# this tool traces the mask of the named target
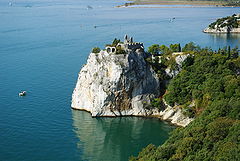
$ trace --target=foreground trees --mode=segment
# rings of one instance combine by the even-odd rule
[[[130,161],[138,160],[143,161],[154,160],[166,161],[199,160],[220,161],[225,160],[238,161],[240,157],[240,74],[240,63],[239,50],[236,48],[232,49],[228,48],[222,48],[220,52],[207,48],[201,48],[192,43],[190,43],[183,48],[183,51],[187,51],[192,53],[192,56],[188,57],[183,64],[183,69],[176,77],[172,79],[167,87],[167,91],[163,98],[171,105],[178,104],[184,109],[186,115],[193,117],[196,119],[185,128],[178,128],[174,130],[169,139],[161,146],[157,147],[153,145],[149,145],[141,151],[137,157],[131,157]],[[191,106],[188,104],[194,104]]]

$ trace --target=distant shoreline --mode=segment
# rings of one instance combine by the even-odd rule
[[[204,1],[166,1],[154,2],[150,2],[144,1],[146,2],[132,2],[126,3],[122,5],[116,6],[118,8],[188,8],[211,7],[240,7],[238,6],[225,6],[226,3],[222,2]],[[150,5],[164,5],[162,6],[148,6]],[[165,5],[169,5],[170,6],[165,6]],[[180,6],[175,6],[175,5],[179,5]],[[189,5],[190,6],[185,6],[185,5]]]

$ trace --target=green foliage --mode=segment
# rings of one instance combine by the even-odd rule
[[[95,47],[92,49],[92,53],[99,53],[101,51],[99,47]]]
[[[222,6],[234,6],[239,7],[240,5],[240,1],[232,1],[228,2]]]
[[[163,110],[165,108],[164,105],[162,98],[156,98],[152,100],[151,101],[151,106],[155,108],[157,108],[161,110]]]
[[[155,44],[153,45],[148,48],[148,52],[152,54],[153,55],[158,55],[160,50],[159,45],[157,44]]]
[[[115,38],[112,43],[113,44],[106,44],[105,47],[109,46],[110,47],[117,47],[118,43],[122,42],[120,40],[120,39]]]
[[[180,44],[171,44],[170,46],[170,50],[174,52],[181,52],[181,48]]]
[[[196,45],[192,42],[191,42],[187,44],[183,47],[182,51],[184,52],[195,51],[199,51],[200,49],[200,47]]]
[[[183,69],[175,78],[171,80],[167,88],[166,95],[163,96],[169,105],[180,104],[187,115],[195,117],[194,121],[184,128],[178,128],[174,130],[169,139],[161,146],[157,147],[150,145],[142,150],[137,157],[131,157],[132,161],[136,160],[141,161],[157,160],[164,161],[180,161],[201,160],[212,161],[210,160],[223,161],[227,160],[235,161],[239,160],[240,156],[240,73],[240,59],[237,49],[221,49],[221,54],[208,48],[200,49],[192,48],[194,50],[194,56],[187,58],[183,64]],[[153,106],[159,106],[159,101],[154,99]],[[235,52],[235,56],[228,57],[228,54],[232,55]],[[189,104],[194,101],[196,103],[191,106]],[[189,46],[185,48],[189,50]]]
[[[153,45],[148,48],[148,52],[155,56],[157,56],[161,54],[162,55],[166,55],[171,54],[171,53],[176,51],[177,52],[182,49],[181,48],[180,44],[171,44],[169,49],[167,46],[163,45],[161,45],[155,44]],[[171,48],[172,46],[172,50]]]
[[[147,63],[148,63],[152,66],[153,70],[157,73],[158,77],[160,80],[161,81],[169,79],[170,78],[166,75],[165,70],[165,68],[168,66],[165,66],[165,64],[161,62],[161,64],[159,58],[160,57],[155,57],[153,60],[152,57],[149,57],[145,59]]]
[[[168,59],[164,58],[162,59],[163,61],[161,62],[165,65],[163,66],[170,67],[171,70],[175,70],[179,67],[178,66],[175,60],[175,57],[169,57]]]
[[[217,19],[217,20],[209,25],[209,28],[213,29],[218,28],[222,28],[226,26],[230,28],[238,28],[240,25],[238,20],[238,16],[237,18],[235,14],[234,15],[222,18]],[[229,2],[231,3],[225,4],[228,5],[232,4],[233,6],[235,5],[239,5],[239,1],[238,3],[233,3]]]
[[[120,48],[122,47],[118,46],[116,48],[116,54],[126,54],[126,51]]]
[[[234,73],[236,72],[231,69],[232,68],[236,69],[238,67],[230,67],[229,64],[233,65],[232,62],[233,59],[229,60],[228,61],[227,56],[218,54],[210,55],[203,56],[199,54],[192,57],[187,58],[183,65],[183,69],[171,82],[168,87],[168,92],[165,96],[166,101],[171,105],[174,105],[175,103],[183,105],[194,100],[198,100],[195,111],[197,110],[206,106],[214,99],[219,99],[229,98],[238,94],[238,86],[240,86],[240,82],[238,78]],[[198,112],[194,112],[197,114]]]
[[[171,48],[166,47],[168,46],[162,45],[160,46],[159,47],[161,54],[166,55],[168,55],[172,53],[173,52],[169,49]]]
[[[194,64],[194,55],[190,56],[188,56],[182,64],[182,67],[185,68]]]
[[[116,37],[113,41],[111,46],[114,47],[116,47],[118,44],[119,43],[121,42],[120,39],[116,39]]]

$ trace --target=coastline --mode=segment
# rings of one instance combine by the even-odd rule
[[[163,119],[163,116],[157,115],[147,115],[149,116],[143,115],[129,115],[115,116],[111,116],[103,115],[105,116],[90,116],[93,118],[109,118],[124,117],[138,117],[147,118],[152,119],[150,118],[159,119],[161,121],[163,121],[169,124],[170,125],[177,127],[185,127],[178,124],[170,122],[173,120],[169,119]],[[71,108],[72,110],[81,111],[89,113],[91,115],[91,112],[85,109],[80,109],[72,107]]]
[[[160,120],[161,121],[167,122],[170,126],[171,125],[178,127],[185,127],[189,124],[184,125],[178,122],[173,122],[173,119],[170,119],[173,117],[168,117],[165,119],[164,120],[164,115],[119,115],[121,116],[117,115],[115,116],[109,115],[103,115],[99,116],[90,116],[93,118],[100,118],[98,117],[105,118],[109,118],[124,117],[135,117],[150,118],[155,118]],[[93,114],[89,111],[85,109],[81,108],[82,109],[71,107],[72,110],[83,111],[89,113],[90,115]],[[163,112],[165,111],[160,111]]]
[[[221,2],[203,1],[169,1],[151,2],[144,1],[142,2],[136,2],[124,3],[126,4],[116,6],[116,8],[197,8],[214,7],[220,7],[225,8],[240,7],[238,6],[223,6],[227,3]]]
[[[240,34],[240,32],[239,31],[235,31],[225,32],[224,30],[224,32],[213,30],[204,30],[201,32],[209,34]]]

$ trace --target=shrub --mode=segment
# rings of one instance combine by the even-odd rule
[[[92,53],[99,53],[101,51],[99,47],[95,47],[92,49]]]
[[[160,49],[158,44],[155,44],[153,45],[148,48],[148,52],[152,54],[153,55],[159,55],[159,53]]]

